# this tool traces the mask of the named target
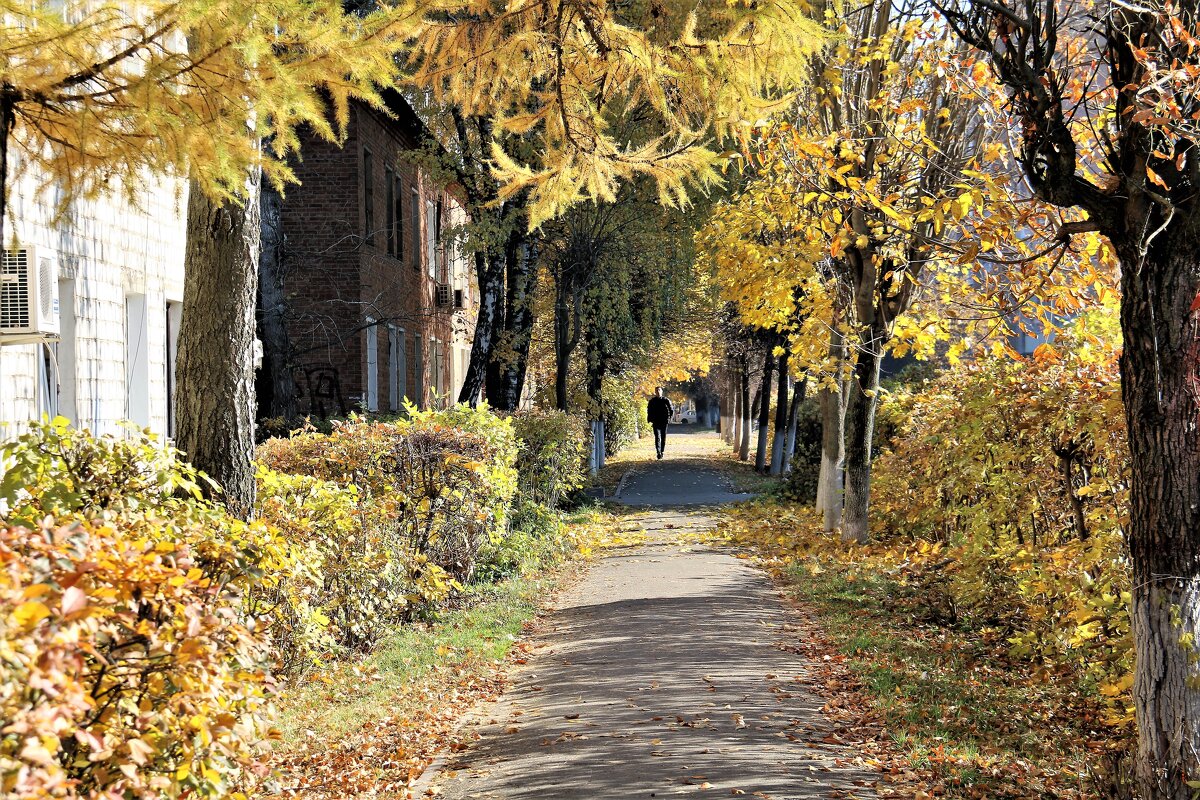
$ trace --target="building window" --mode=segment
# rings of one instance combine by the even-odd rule
[[[389,409],[394,412],[400,410],[406,387],[406,377],[407,359],[404,351],[405,341],[405,332],[390,324],[388,328],[389,346]]]
[[[176,436],[176,419],[175,410],[176,388],[175,369],[177,360],[179,331],[182,318],[182,303],[174,301],[166,301],[166,356],[165,367],[166,387],[167,435],[172,437]]]
[[[363,150],[363,182],[365,223],[364,228],[364,239],[367,244],[374,244],[374,231],[375,221],[373,187],[373,159],[370,150]]]
[[[393,190],[394,204],[391,210],[391,228],[395,234],[395,257],[401,260],[404,256],[404,242],[403,205],[402,201],[403,193],[403,183],[401,178],[398,174],[393,177]]]
[[[433,201],[427,200],[425,205],[426,219],[426,265],[429,278],[436,278],[437,219],[438,217],[436,207]]]
[[[141,427],[148,427],[150,423],[150,391],[146,299],[145,295],[127,295],[125,301],[126,317],[125,338],[126,418]]]
[[[435,340],[433,345],[434,369],[434,376],[435,392],[440,402],[447,399],[448,392],[445,386],[445,372],[444,368],[445,350],[445,343]]]
[[[75,283],[73,279],[59,280],[59,296],[60,340],[55,347],[56,352],[58,385],[58,413],[68,419],[72,425],[78,425],[77,390],[77,350],[75,300]]]
[[[396,229],[394,215],[395,200],[394,193],[394,172],[389,168],[385,168],[385,186],[386,200],[385,213],[389,222],[386,227],[387,253],[392,256],[396,256]]]
[[[423,342],[421,335],[414,335],[414,396],[413,400],[418,408],[424,408],[424,365]]]
[[[378,329],[374,319],[367,317],[366,341],[367,381],[366,390],[365,407],[368,412],[377,412],[379,403],[378,380]]]
[[[412,188],[410,203],[410,211],[412,238],[413,245],[412,249],[413,259],[413,266],[419,269],[420,265],[419,261],[420,257],[420,208],[419,195],[416,188]]]

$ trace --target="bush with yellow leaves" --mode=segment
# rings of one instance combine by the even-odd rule
[[[419,411],[409,408],[409,417],[392,423],[356,419],[336,423],[329,434],[308,430],[286,439],[270,439],[258,449],[261,487],[272,487],[261,502],[263,516],[286,533],[290,541],[317,547],[322,579],[319,602],[331,622],[335,637],[343,646],[366,647],[386,628],[419,610],[443,601],[460,582],[471,578],[482,544],[506,536],[510,504],[516,489],[516,440],[510,424],[486,410],[460,406],[444,411]]]
[[[62,519],[31,527],[0,526],[0,786],[5,797],[107,798],[244,797],[264,768],[261,760],[268,731],[267,697],[270,686],[263,641],[244,626],[238,590],[216,580],[197,565],[196,554],[188,544],[159,536],[146,520],[110,520]]]

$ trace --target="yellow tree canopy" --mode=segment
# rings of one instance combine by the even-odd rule
[[[247,170],[260,164],[276,185],[293,178],[285,159],[297,148],[297,127],[305,125],[331,140],[346,121],[351,96],[377,103],[376,87],[390,83],[398,70],[392,57],[403,31],[394,12],[348,15],[338,0],[139,0],[135,2],[0,0],[0,113],[4,145],[18,152],[17,167],[63,187],[67,196],[86,196],[119,181],[130,193],[149,172],[187,175],[217,199],[235,198],[244,192]],[[259,139],[271,143],[264,152]]]
[[[1070,220],[1043,203],[1030,201],[1014,176],[1017,169],[999,146],[982,141],[982,132],[1006,127],[1005,98],[987,70],[946,39],[944,28],[920,19],[894,19],[888,3],[841,19],[817,68],[821,74],[788,120],[761,126],[743,142],[747,183],[734,199],[720,207],[700,237],[701,249],[713,262],[722,298],[735,304],[745,325],[790,332],[795,346],[819,356],[831,325],[861,323],[863,302],[885,317],[893,349],[928,353],[935,342],[972,328],[1006,330],[1018,312],[1040,319],[1044,328],[1092,302],[1105,281],[1098,238],[1088,237],[1069,249],[1060,234]],[[965,348],[965,339],[952,345],[951,357]]]
[[[821,30],[798,0],[732,0],[709,7],[694,2],[616,5],[602,0],[520,0],[504,3],[487,0],[412,0],[404,15],[418,22],[407,52],[406,79],[438,102],[456,104],[463,116],[490,119],[499,131],[520,135],[535,133],[541,143],[532,159],[492,146],[493,171],[504,185],[500,199],[530,189],[533,227],[581,199],[612,202],[621,181],[642,174],[655,179],[663,202],[683,204],[689,187],[715,182],[718,154],[711,142],[786,106],[788,94],[807,77],[807,60],[824,42]],[[630,115],[645,119],[646,136],[628,139]]]

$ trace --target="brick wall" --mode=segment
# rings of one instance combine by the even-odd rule
[[[342,148],[306,138],[297,172],[302,185],[289,189],[283,207],[285,294],[288,301],[291,360],[300,398],[299,413],[322,415],[340,414],[366,406],[368,391],[368,337],[364,328],[375,322],[377,410],[390,411],[391,365],[403,366],[404,374],[398,382],[403,394],[423,405],[455,390],[457,341],[452,324],[454,309],[435,306],[435,283],[450,281],[452,271],[447,262],[439,275],[431,276],[426,252],[427,202],[442,203],[444,228],[461,219],[461,211],[452,197],[415,166],[411,153],[417,144],[414,132],[401,122],[361,105],[353,108],[348,138]],[[392,345],[403,340],[404,355],[391,353]],[[367,182],[370,186],[372,218],[368,219]],[[441,370],[435,366],[434,352],[440,354]],[[391,226],[398,210],[399,224]]]

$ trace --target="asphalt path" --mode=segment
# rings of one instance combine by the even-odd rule
[[[434,793],[450,800],[586,800],[684,796],[789,799],[876,796],[867,786],[880,776],[852,766],[854,753],[823,741],[829,729],[820,712],[822,701],[805,686],[811,665],[787,645],[794,614],[762,571],[733,553],[700,545],[679,533],[711,527],[712,517],[706,506],[738,499],[717,471],[694,459],[668,459],[639,465],[625,480],[618,499],[641,509],[629,522],[646,528],[646,543],[602,559],[561,599],[503,698],[474,715],[475,743],[442,766],[432,784]]]

